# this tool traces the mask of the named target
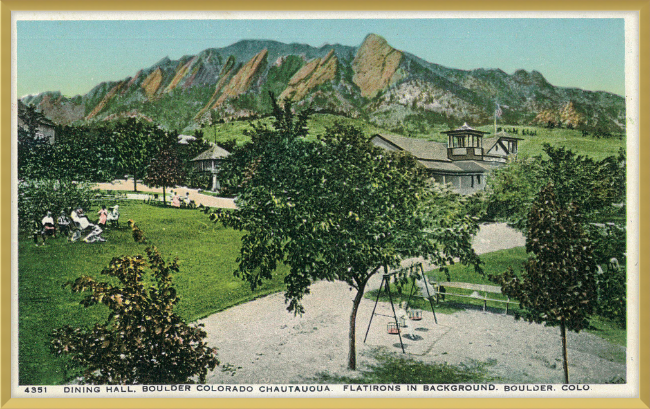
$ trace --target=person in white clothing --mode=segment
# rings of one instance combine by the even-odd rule
[[[72,239],[73,242],[79,239],[83,232],[89,230],[89,234],[83,239],[84,242],[89,243],[97,241],[104,241],[106,240],[99,235],[102,233],[102,229],[98,226],[94,224],[90,223],[87,217],[83,212],[82,208],[79,208],[71,213],[71,217],[78,229]]]
[[[50,211],[47,211],[46,216],[42,219],[41,224],[43,228],[41,232],[41,236],[43,241],[43,245],[45,245],[46,236],[52,236],[56,239],[56,229],[54,224],[54,220]]]

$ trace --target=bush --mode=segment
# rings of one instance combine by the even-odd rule
[[[177,260],[167,264],[155,247],[147,247],[147,261],[140,255],[113,258],[108,267],[100,273],[115,278],[122,284],[115,286],[109,282],[99,282],[88,276],[83,276],[63,286],[70,286],[73,292],[91,291],[80,303],[86,308],[101,303],[111,311],[105,323],[95,325],[91,328],[73,328],[67,325],[52,332],[51,352],[57,356],[67,355],[81,368],[82,382],[94,384],[159,384],[190,383],[197,375],[199,382],[205,382],[208,369],[214,369],[219,363],[216,357],[216,350],[207,346],[204,340],[206,333],[200,326],[189,326],[172,310],[179,300],[172,284],[171,272],[178,272]],[[143,277],[148,269],[152,274],[154,283],[146,289]],[[133,224],[134,236],[137,228]]]
[[[60,212],[64,210],[68,216],[71,209],[78,207],[87,208],[90,204],[94,192],[90,189],[90,185],[86,183],[80,183],[70,180],[34,179],[21,180],[18,184],[18,209],[19,227],[24,230],[30,228],[35,223],[39,223],[47,211],[51,211],[55,219]]]
[[[605,270],[603,274],[598,277],[598,301],[596,309],[597,314],[611,319],[624,329],[626,328],[626,308],[627,304],[626,293],[626,268],[622,266],[618,269]]]
[[[626,293],[626,226],[613,223],[605,224],[589,224],[586,229],[594,248],[594,255],[598,264],[602,266],[608,266],[610,259],[616,258],[620,268],[603,268],[603,274],[598,276],[598,302],[596,312],[601,316],[612,319],[623,328],[626,328],[626,306],[627,302]]]

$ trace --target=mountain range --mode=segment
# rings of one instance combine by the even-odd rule
[[[435,64],[394,48],[384,38],[370,33],[360,46],[326,45],[317,48],[304,44],[288,44],[265,40],[243,40],[224,48],[213,48],[175,60],[165,57],[155,64],[119,81],[102,82],[86,94],[69,98],[56,91],[23,97],[22,102],[35,105],[47,117],[60,125],[132,117],[138,117],[158,123],[169,129],[186,130],[196,128],[207,122],[224,121],[261,115],[270,111],[269,92],[281,98],[291,98],[297,106],[311,106],[313,110],[363,119],[375,125],[406,134],[409,129],[425,129],[436,124],[466,122],[476,125],[491,123],[498,102],[501,107],[503,123],[523,125],[557,123],[612,132],[625,132],[625,98],[611,93],[553,86],[537,71],[518,70],[512,74],[496,69],[459,70]]]

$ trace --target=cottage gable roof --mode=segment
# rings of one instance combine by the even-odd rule
[[[483,146],[484,152],[489,152],[498,142],[499,138],[495,137],[490,137],[492,138],[484,138],[482,142],[483,142]]]
[[[217,159],[221,159],[227,157],[230,153],[217,145],[213,145],[213,146],[192,159],[192,161],[206,160]]]
[[[416,158],[422,160],[429,160],[449,162],[446,144],[418,139],[393,135],[383,134],[376,134],[373,138],[378,137],[388,142],[401,150],[409,152]]]
[[[497,143],[501,143],[501,146],[503,150],[507,151],[507,147],[501,142],[504,140],[522,140],[522,139],[505,132],[498,132],[492,137],[483,139],[483,144],[484,152],[487,153],[491,151]]]
[[[506,132],[502,131],[497,133],[492,137],[500,139],[502,139],[523,140],[523,138],[516,137],[511,134],[510,134]]]

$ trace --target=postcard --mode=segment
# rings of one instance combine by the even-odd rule
[[[11,398],[640,398],[640,380],[639,289],[639,17],[635,11],[458,12],[292,12],[12,11]]]

